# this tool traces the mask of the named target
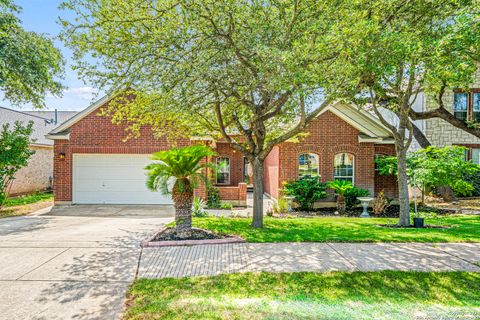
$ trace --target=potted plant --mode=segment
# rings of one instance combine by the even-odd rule
[[[422,215],[417,211],[416,210],[413,220],[414,224],[413,224],[415,228],[423,228],[425,227],[424,223],[425,217]]]

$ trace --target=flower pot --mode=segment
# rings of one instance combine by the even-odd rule
[[[424,228],[424,218],[416,218],[412,219],[414,220],[414,227],[417,228]]]

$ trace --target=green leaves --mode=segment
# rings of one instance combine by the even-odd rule
[[[62,22],[65,27],[62,38],[75,53],[76,67],[83,77],[114,93],[122,92],[126,87],[134,88],[139,97],[131,101],[127,107],[112,108],[110,114],[117,118],[155,126],[160,134],[168,135],[175,131],[184,134],[208,134],[213,136],[242,134],[246,139],[231,139],[243,152],[260,153],[264,148],[264,141],[282,141],[289,139],[284,134],[290,131],[304,109],[299,99],[302,94],[307,104],[307,115],[318,106],[318,91],[333,91],[337,87],[326,80],[336,74],[333,67],[334,57],[341,51],[329,35],[335,8],[329,4],[315,1],[234,1],[230,0],[210,1],[198,0],[183,2],[170,0],[153,2],[110,0],[106,1],[70,0],[62,6],[73,12],[77,20]],[[164,130],[164,123],[177,126],[179,130]],[[94,61],[85,58],[94,55]]]
[[[31,122],[25,126],[19,122],[15,122],[12,129],[9,124],[4,124],[0,133],[0,208],[8,196],[8,190],[12,182],[17,171],[26,166],[30,157],[35,153],[33,150],[29,149],[30,137],[32,130],[33,122]]]
[[[299,204],[301,210],[313,210],[313,206],[315,202],[319,200],[327,197],[327,193],[325,191],[326,187],[324,183],[319,182],[318,178],[312,178],[306,177],[295,181],[290,181],[284,185],[284,192],[286,195],[294,197],[295,201]]]
[[[353,188],[353,186],[351,182],[350,181],[340,180],[336,180],[327,183],[327,186],[332,189],[339,195],[344,196],[347,191]]]
[[[63,74],[64,63],[60,51],[53,46],[53,41],[44,35],[25,31],[22,27],[19,20],[15,15],[20,11],[19,7],[13,5],[12,1],[3,1],[0,4],[0,89],[4,92],[5,98],[14,104],[19,104],[30,102],[37,108],[44,107],[44,100],[47,93],[55,95],[61,95],[63,88],[59,81]]]
[[[206,168],[211,166],[211,164],[201,163],[204,158],[216,155],[211,149],[205,146],[190,146],[182,148],[175,148],[165,151],[158,152],[153,154],[152,159],[155,161],[144,168],[148,170],[147,177],[147,187],[152,190],[156,191],[160,191],[165,194],[170,192],[169,188],[169,183],[172,179],[180,182],[184,179],[188,179],[195,186],[198,182],[202,181],[206,182],[206,179],[202,171]]]
[[[466,148],[455,146],[440,148],[432,146],[409,154],[407,158],[407,174],[409,178],[409,183],[413,186],[430,189],[434,187],[448,185],[458,194],[465,196],[470,195],[474,188],[471,182],[465,180],[464,177],[480,171],[480,166],[477,165],[465,159]],[[397,174],[397,164],[396,157],[384,157],[375,159],[380,174],[384,175],[393,174]]]

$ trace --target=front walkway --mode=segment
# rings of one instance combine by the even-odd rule
[[[387,270],[442,271],[471,271],[480,272],[480,244],[454,244],[386,243],[261,243],[252,244],[245,243],[241,244],[205,245],[177,247],[145,248],[142,253],[139,272],[139,277],[151,278],[214,275],[224,273],[258,271],[281,272],[288,272],[311,271],[317,272],[334,271],[370,271]]]

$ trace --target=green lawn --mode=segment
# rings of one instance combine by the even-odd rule
[[[200,277],[176,279],[139,279],[130,287],[128,307],[123,319],[303,319],[411,319],[415,318],[428,319],[478,319],[480,315],[480,274],[460,272],[434,273],[385,271],[373,272],[291,273],[276,274],[272,273],[249,273],[222,275],[213,277]]]
[[[300,218],[265,218],[263,230],[250,227],[251,219],[243,218],[220,218],[216,217],[194,218],[193,226],[211,230],[217,232],[240,236],[250,242],[301,242],[305,241],[318,242],[480,242],[480,215],[472,215],[457,216],[450,215],[427,219],[426,224],[447,226],[451,228],[445,229],[388,228],[377,226],[381,224],[395,224],[398,219],[380,218],[370,218],[366,219],[360,218],[334,217]]]
[[[53,200],[53,194],[51,193],[45,193],[41,192],[43,193],[36,193],[28,195],[16,197],[8,198],[5,203],[4,206],[6,207],[23,205],[30,204],[38,202],[43,201]]]
[[[34,193],[36,194],[27,195],[8,199],[0,210],[0,218],[5,218],[19,216],[28,214],[48,206],[52,205],[53,199],[53,195],[50,193]]]

